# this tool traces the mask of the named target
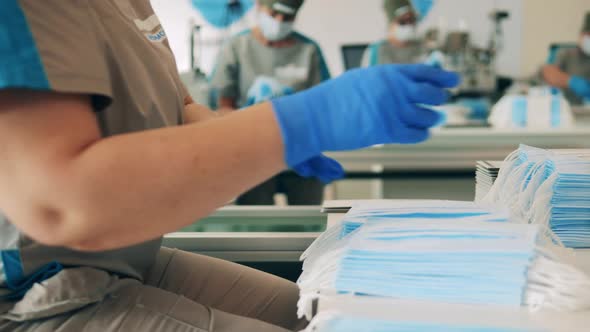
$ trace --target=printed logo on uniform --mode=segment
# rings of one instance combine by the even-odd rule
[[[146,34],[147,38],[151,41],[154,42],[160,42],[166,39],[167,36],[166,35],[163,29],[160,29],[157,33],[151,34]]]
[[[147,39],[153,42],[160,42],[165,41],[167,37],[165,33],[157,16],[155,14],[144,20],[135,19],[134,22],[139,29],[143,32]]]

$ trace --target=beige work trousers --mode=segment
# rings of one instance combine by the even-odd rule
[[[121,279],[116,291],[107,295],[102,301],[90,304],[75,311],[38,320],[19,322],[0,320],[0,331],[67,332],[71,331],[82,332],[131,332],[135,331],[150,332],[215,332],[252,331],[265,332],[298,331],[306,327],[306,321],[296,319],[296,304],[298,297],[298,289],[294,283],[244,266],[213,258],[181,251],[162,248],[156,262],[145,283],[127,279]]]

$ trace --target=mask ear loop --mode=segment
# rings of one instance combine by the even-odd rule
[[[536,173],[539,168],[539,163],[535,163],[524,168],[525,171],[523,175],[513,182],[514,188],[512,192],[512,195],[507,202],[511,217],[517,220],[522,220],[522,209],[520,203],[522,199],[523,194],[530,185],[530,181]]]
[[[527,172],[530,165],[535,163],[549,153],[547,150],[521,145],[518,150],[513,151],[505,160],[500,170],[497,178],[489,193],[481,201],[488,204],[501,204],[509,206],[514,202],[513,198],[518,190],[518,185],[521,181],[522,177],[522,172]]]
[[[327,326],[329,326],[329,323],[339,317],[344,316],[340,312],[333,310],[328,311],[324,311],[315,316],[303,332],[320,332]]]
[[[585,310],[590,308],[590,277],[585,273],[574,265],[573,260],[574,256],[571,250],[561,249],[550,245],[546,246],[539,245],[536,249],[537,254],[533,262],[527,272],[527,288],[525,292],[524,304],[528,305],[531,310],[537,310],[547,308],[562,311],[570,311]]]
[[[300,258],[301,262],[302,261],[315,254],[314,253],[322,251],[322,249],[331,246],[331,244],[337,240],[338,234],[340,230],[342,223],[340,225],[332,227],[321,233],[303,253]]]
[[[346,250],[343,246],[342,247],[331,250],[318,257],[316,261],[307,268],[306,268],[302,274],[299,278],[297,282],[300,287],[305,287],[308,285],[310,285],[324,274],[335,271],[339,268],[337,265],[341,260]]]
[[[319,298],[323,290],[334,290],[334,282],[339,269],[339,265],[345,252],[346,248],[338,248],[324,254],[317,259],[317,264],[307,270],[305,274],[302,274],[297,282],[300,290],[300,297],[298,301],[298,309],[297,313],[300,318],[304,316],[309,320],[312,316],[313,302]]]
[[[529,171],[531,167],[532,162],[525,162],[515,168],[514,169],[511,174],[509,174],[504,184],[503,188],[499,192],[499,197],[498,202],[503,206],[507,206],[511,212],[512,210],[512,206],[514,201],[516,201],[519,192],[520,184],[525,181],[525,176]]]
[[[541,184],[545,179],[545,161],[541,161],[536,163],[525,176],[525,181],[521,184],[518,195],[517,194],[517,199],[513,206],[511,213],[521,220],[525,219],[526,214],[529,209],[532,202],[533,197],[535,193]],[[531,179],[528,183],[526,183],[526,179]]]
[[[303,264],[303,271],[312,269],[315,264],[317,260],[326,255],[326,253],[344,249],[350,242],[354,234],[358,232],[361,228],[360,227],[354,231],[350,233],[344,238],[338,239],[338,235],[334,235],[330,236],[331,242],[329,245],[317,247],[311,252],[309,253],[307,258],[304,259]],[[337,229],[335,233],[340,233]]]
[[[538,224],[551,229],[550,221],[551,217],[552,208],[550,204],[553,194],[553,189],[558,177],[558,173],[553,173],[546,181],[542,183],[538,190],[535,193],[532,205],[531,206],[530,212],[527,216],[529,223]]]
[[[512,169],[515,165],[519,158],[521,151],[519,150],[515,150],[507,156],[503,162],[502,166],[499,171],[498,176],[495,181],[490,190],[481,200],[482,203],[487,204],[493,204],[497,203],[498,199],[498,195],[506,180],[507,176],[511,173]]]

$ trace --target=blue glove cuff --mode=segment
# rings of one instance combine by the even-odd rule
[[[313,134],[312,126],[314,125],[314,121],[311,117],[308,110],[309,108],[306,103],[305,97],[300,94],[291,95],[271,100],[271,102],[280,127],[282,137],[285,151],[285,162],[291,169],[314,156],[318,155],[322,152],[319,147],[319,143],[317,139]]]
[[[590,97],[590,81],[586,80],[583,78],[579,76],[571,76],[567,86],[579,96],[582,97]]]

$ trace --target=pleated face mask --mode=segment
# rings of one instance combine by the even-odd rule
[[[385,205],[381,204],[375,205],[372,204],[352,207],[344,217],[340,224],[328,230],[319,237],[306,251],[302,256],[302,260],[307,258],[315,252],[320,251],[320,247],[324,249],[334,242],[344,238],[370,220],[378,219],[382,221],[393,222],[410,221],[414,219],[424,218],[439,219],[462,219],[504,222],[508,220],[508,214],[500,209],[491,209],[488,207],[484,207],[472,202],[464,201],[426,200],[401,200],[397,201],[390,201]]]
[[[588,307],[589,294],[578,290],[581,285],[588,285],[588,276],[574,267],[557,269],[555,263],[570,267],[568,259],[570,252],[556,246],[541,225],[514,223],[499,223],[480,221],[458,221],[454,219],[412,219],[411,221],[387,223],[382,220],[371,220],[353,233],[335,249],[323,253],[298,281],[301,292],[299,307],[299,315],[309,315],[312,301],[321,294],[352,294],[360,296],[389,297],[399,299],[432,301],[444,303],[500,305],[515,308],[528,305],[532,308],[580,309]],[[547,279],[567,278],[568,274],[575,275],[575,282],[546,284]]]
[[[482,207],[472,202],[432,200],[401,200],[388,202],[386,206],[382,205],[366,205],[353,207],[345,216],[340,224],[329,229],[320,235],[300,257],[304,262],[302,277],[306,275],[319,256],[326,252],[343,246],[348,236],[369,221],[389,223],[410,222],[419,219],[425,219],[439,220],[448,219],[473,221],[507,222],[508,214],[502,211]]]
[[[506,207],[510,213],[512,222],[525,222],[539,224],[551,229],[563,245],[573,248],[590,248],[590,150],[580,149],[544,150],[525,146],[521,147],[507,158],[496,182],[481,203],[497,207]]]
[[[446,301],[454,303],[477,303],[502,304],[520,306],[526,278],[526,269],[534,253],[538,228],[520,224],[499,224],[486,222],[458,223],[450,220],[440,221],[418,220],[412,223],[383,226],[383,224],[366,225],[363,233],[356,236],[351,240],[349,248],[341,262],[335,280],[335,289],[352,293],[411,299]]]
[[[590,248],[590,158],[586,156],[569,156],[556,156],[546,162],[546,180],[536,189],[528,215],[529,221],[550,227],[566,247],[577,248]]]

